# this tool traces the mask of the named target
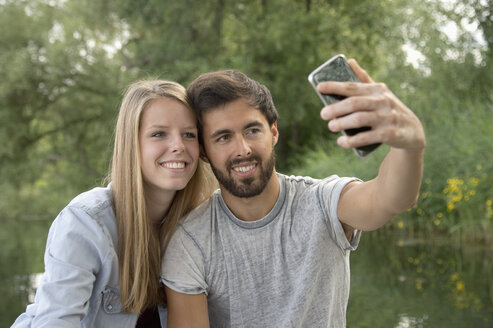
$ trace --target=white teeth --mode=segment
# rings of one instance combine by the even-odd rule
[[[167,163],[163,163],[162,165],[167,168],[178,169],[184,168],[185,167],[185,163],[183,162],[165,162]]]
[[[254,168],[256,166],[254,165],[251,165],[247,166],[235,167],[234,170],[238,172],[246,172]]]

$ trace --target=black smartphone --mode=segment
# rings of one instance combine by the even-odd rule
[[[349,65],[344,55],[342,53],[331,58],[308,75],[308,79],[314,88],[319,97],[322,101],[324,105],[329,105],[344,99],[346,98],[345,96],[325,94],[321,94],[316,87],[320,82],[329,81],[347,82],[346,81],[360,82],[359,80]],[[381,143],[377,143],[354,148],[355,153],[360,157],[366,156],[378,147]],[[367,131],[371,129],[370,127],[363,127],[359,128],[343,130],[343,134],[350,136],[354,135],[360,132]]]

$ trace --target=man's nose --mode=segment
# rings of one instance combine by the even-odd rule
[[[236,148],[237,157],[244,157],[248,156],[252,153],[250,145],[244,137],[240,137],[237,139]]]

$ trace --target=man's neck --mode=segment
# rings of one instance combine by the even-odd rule
[[[259,195],[253,197],[243,198],[234,196],[222,187],[221,188],[222,197],[230,210],[236,217],[244,221],[256,221],[266,216],[271,211],[278,199],[280,190],[280,186],[275,169],[266,187]]]

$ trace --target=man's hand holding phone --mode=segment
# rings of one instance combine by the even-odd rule
[[[381,142],[395,148],[423,150],[425,143],[425,136],[423,128],[419,120],[411,110],[405,105],[382,83],[375,83],[371,78],[358,64],[353,58],[347,62],[360,82],[348,82],[328,81],[318,83],[316,88],[320,94],[338,95],[346,97],[342,100],[325,106],[321,112],[322,119],[329,121],[328,126],[331,131],[338,132],[354,129],[364,128],[364,130],[352,135],[346,134],[338,138],[338,143],[341,147],[358,149],[369,145],[374,146],[371,151]]]

